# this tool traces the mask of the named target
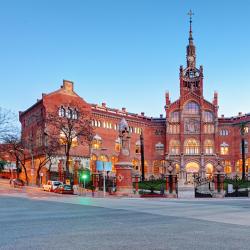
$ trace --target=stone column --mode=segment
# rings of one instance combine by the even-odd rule
[[[115,165],[116,171],[116,194],[119,195],[132,195],[133,193],[132,176],[132,167],[133,165],[130,158],[130,136],[129,127],[125,119],[123,117],[121,121],[119,124],[119,136],[121,139],[121,149],[118,157],[118,161]]]

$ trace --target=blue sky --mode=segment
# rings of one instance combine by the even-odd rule
[[[0,67],[1,79],[0,106],[11,109],[15,111],[24,110],[33,104],[41,95],[55,90],[59,88],[63,79],[74,80],[76,92],[88,102],[95,103],[106,102],[108,106],[115,108],[126,107],[130,112],[139,113],[143,111],[149,116],[157,116],[164,112],[164,92],[169,89],[172,102],[179,97],[179,68],[181,64],[185,65],[185,51],[188,40],[188,10],[192,9],[195,14],[193,20],[194,41],[197,49],[197,65],[204,65],[204,96],[211,101],[215,89],[219,94],[219,113],[228,116],[236,115],[240,111],[244,113],[250,112],[250,62],[250,1],[216,0],[205,1],[179,0],[78,0],[67,1],[61,0],[22,1],[0,0],[0,46],[1,54]]]

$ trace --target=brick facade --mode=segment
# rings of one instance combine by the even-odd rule
[[[165,173],[165,162],[167,158],[173,160],[180,180],[187,182],[191,181],[193,174],[198,173],[202,176],[213,174],[218,158],[222,158],[224,165],[224,171],[229,175],[240,174],[241,170],[241,138],[239,124],[243,122],[250,122],[250,114],[234,116],[229,118],[223,117],[218,118],[218,95],[215,91],[212,102],[207,101],[203,96],[203,67],[196,68],[196,51],[193,40],[191,23],[190,22],[189,40],[186,57],[187,61],[187,67],[181,66],[179,74],[180,82],[180,98],[171,103],[169,92],[165,93],[165,117],[154,118],[145,116],[144,113],[136,114],[128,112],[125,108],[121,110],[110,108],[104,103],[100,105],[90,104],[86,102],[74,92],[73,83],[69,81],[63,81],[63,86],[58,90],[52,93],[42,95],[42,99],[24,112],[20,112],[20,121],[22,125],[22,137],[32,136],[35,148],[43,145],[44,139],[45,126],[43,118],[47,110],[58,109],[65,100],[77,100],[83,106],[90,110],[92,123],[95,135],[91,150],[86,147],[77,147],[72,150],[72,172],[76,162],[83,166],[88,167],[95,173],[96,160],[112,162],[113,167],[117,159],[119,152],[118,123],[124,117],[130,126],[131,134],[131,158],[135,171],[140,172],[140,133],[143,132],[145,149],[145,161],[146,179],[152,176],[158,177]],[[57,165],[62,164],[63,154],[59,154],[52,168],[57,171]],[[246,152],[247,166],[249,157],[247,146],[249,138],[248,128],[245,135],[246,143]],[[45,181],[46,167],[43,176],[43,182]],[[31,172],[29,162],[27,171]],[[90,164],[87,158],[91,158]]]

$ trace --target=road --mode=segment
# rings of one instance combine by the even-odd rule
[[[198,200],[177,200],[155,199],[147,200],[143,199],[111,198],[107,199],[60,195],[43,192],[35,189],[32,193],[0,187],[0,230],[1,244],[0,249],[110,249],[201,249],[250,249],[250,199],[222,200],[217,199],[211,200],[202,199]]]

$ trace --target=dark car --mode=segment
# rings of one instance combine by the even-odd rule
[[[10,184],[14,186],[15,187],[23,187],[25,184],[23,180],[19,179],[12,179],[11,181],[10,179]]]
[[[62,184],[64,185],[59,185],[54,191],[55,193],[66,194],[74,194],[74,191],[71,185]]]

